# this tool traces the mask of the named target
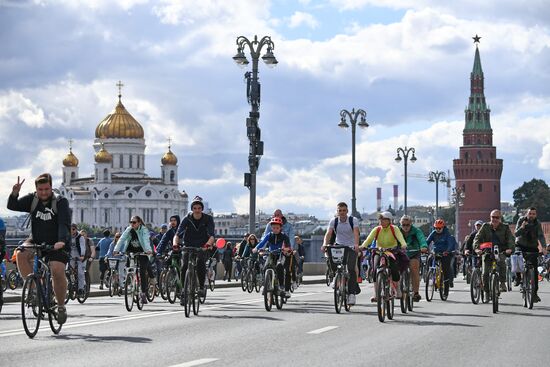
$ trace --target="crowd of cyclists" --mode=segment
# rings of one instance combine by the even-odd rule
[[[100,274],[100,289],[108,288],[111,296],[123,296],[129,312],[135,302],[139,309],[159,295],[173,303],[178,297],[188,316],[191,309],[197,315],[200,303],[205,301],[208,288],[214,289],[217,262],[221,260],[226,271],[224,278],[230,280],[235,273],[240,280],[244,291],[262,291],[267,311],[274,302],[281,309],[302,280],[305,251],[300,237],[294,235],[292,226],[278,208],[267,225],[261,238],[248,233],[236,247],[220,238],[216,241],[213,216],[205,213],[202,197],[197,196],[191,201],[190,212],[183,219],[174,214],[158,234],[151,232],[139,216],[132,216],[127,228],[112,237],[108,229],[96,246],[78,226],[70,223],[70,211],[67,199],[53,193],[51,176],[47,173],[36,177],[34,193],[19,197],[19,193],[25,180],[18,179],[8,199],[8,209],[31,213],[31,236],[16,249],[14,256],[23,285],[22,314],[25,330],[32,329],[29,324],[33,316],[39,321],[43,312],[48,315],[53,330],[58,332],[67,319],[66,303],[73,288],[80,302],[89,290],[88,265],[98,251]],[[378,304],[379,317],[393,314],[393,302],[410,296],[409,310],[422,299],[420,292],[421,278],[426,282],[426,299],[430,302],[434,289],[439,290],[444,301],[461,267],[465,278],[469,281],[474,269],[480,269],[479,287],[482,293],[488,295],[509,291],[509,278],[526,293],[526,268],[533,269],[535,280],[539,277],[539,263],[549,264],[541,223],[536,218],[536,208],[529,208],[524,216],[519,219],[514,233],[504,224],[499,210],[492,210],[486,223],[481,219],[475,223],[475,229],[459,247],[443,219],[436,219],[427,238],[408,215],[401,216],[396,226],[392,213],[386,211],[379,214],[379,225],[373,228],[360,244],[359,219],[349,216],[347,203],[337,203],[337,213],[330,221],[324,237],[322,248],[327,260],[327,279],[334,290],[336,310],[343,304],[350,310],[361,291],[360,283],[366,279],[376,284],[370,301]],[[540,302],[537,280],[530,289],[532,303]],[[48,281],[44,289],[31,281],[34,276]],[[498,275],[498,291],[490,288],[493,273]],[[68,268],[75,269],[76,276],[69,277]],[[37,254],[43,255],[44,262],[39,261]],[[6,251],[3,240],[0,250]]]

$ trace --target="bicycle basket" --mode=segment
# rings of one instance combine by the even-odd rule
[[[331,253],[333,262],[336,264],[341,264],[343,261],[345,250],[344,248],[331,248]]]
[[[110,269],[111,268],[116,268],[118,264],[119,259],[108,259]]]

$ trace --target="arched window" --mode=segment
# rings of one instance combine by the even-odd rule
[[[132,168],[133,166],[133,157],[131,154],[129,157],[129,168]]]
[[[175,173],[172,169],[170,172],[170,182],[174,182],[175,180]]]
[[[123,168],[123,156],[121,153],[119,156],[119,167],[122,168]]]
[[[75,179],[76,175],[75,172],[71,172],[71,179]]]
[[[104,168],[103,172],[104,180],[107,181],[108,181],[109,177],[108,178],[109,174],[107,173],[109,173],[107,168]]]

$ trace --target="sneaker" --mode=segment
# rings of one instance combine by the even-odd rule
[[[139,296],[141,297],[141,302],[142,304],[146,304],[148,303],[147,298],[145,293],[143,293]]]
[[[454,284],[453,280],[450,280],[449,288],[450,286],[450,288],[454,288]]]
[[[103,284],[102,282],[99,287],[100,290],[103,290],[104,289]]]
[[[330,288],[334,289],[335,287],[335,281],[336,280],[332,279],[330,284]]]
[[[291,293],[290,291],[286,291],[282,293],[285,293],[281,296],[283,296],[287,299],[291,297]]]
[[[356,299],[356,295],[354,294],[350,294],[348,295],[347,304],[350,306],[355,305]]]
[[[78,289],[77,292],[77,296],[79,297],[83,297],[85,294],[85,290],[83,289]]]
[[[537,303],[542,301],[541,300],[539,296],[538,295],[534,295],[533,299],[533,303]]]
[[[521,284],[521,280],[517,278],[516,278],[514,282],[514,286],[517,287]]]
[[[371,298],[371,303],[376,303],[377,302],[377,298],[374,296],[372,297]]]
[[[57,318],[58,323],[61,325],[65,323],[67,319],[67,315],[66,308],[65,306],[58,306],[57,311],[58,311]]]
[[[180,298],[180,304],[181,306],[185,306],[185,299],[183,291],[182,292],[179,298]]]
[[[413,302],[419,302],[421,299],[421,297],[419,293],[415,293],[413,296]]]
[[[507,287],[505,283],[501,282],[500,285],[500,290],[502,293],[507,292]]]

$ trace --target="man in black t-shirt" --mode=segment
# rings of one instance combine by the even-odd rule
[[[196,248],[207,247],[211,247],[214,242],[214,222],[213,217],[207,214],[203,213],[204,207],[201,197],[196,196],[191,203],[191,210],[193,211],[183,218],[173,239],[173,246],[180,246],[180,240],[181,238],[183,247],[192,247]],[[206,271],[206,253],[202,251],[198,253],[197,262],[197,272],[199,283],[199,296],[205,296],[204,284]],[[181,271],[181,279],[185,279],[185,274],[187,270],[189,257],[189,252],[184,252],[183,261]],[[184,302],[184,298],[182,295],[181,302]]]
[[[66,320],[67,316],[64,304],[67,287],[67,282],[65,274],[65,266],[69,258],[68,251],[71,238],[70,231],[70,213],[69,204],[67,198],[55,196],[52,190],[52,178],[50,174],[44,173],[36,178],[35,182],[36,192],[19,198],[19,192],[25,180],[20,181],[20,177],[14,186],[8,199],[7,208],[11,210],[30,213],[31,223],[31,237],[24,242],[40,244],[44,243],[54,248],[44,252],[52,273],[54,291],[58,306],[58,323],[63,324]],[[16,252],[17,265],[22,276],[26,278],[33,270],[32,263],[34,256],[34,252],[20,247]]]

